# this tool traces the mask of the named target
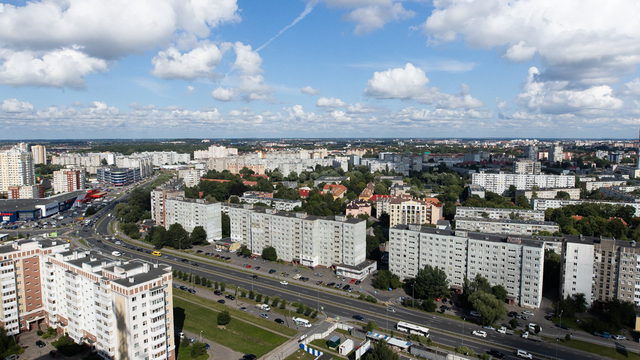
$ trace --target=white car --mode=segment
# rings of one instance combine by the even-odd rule
[[[493,326],[489,325],[485,325],[484,327],[483,325],[483,329],[494,331],[495,331],[495,328]]]
[[[471,333],[474,335],[479,337],[483,337],[486,338],[487,334],[485,331],[478,330],[475,330]]]
[[[532,354],[527,352],[523,350],[517,350],[517,351],[516,355],[521,358],[532,359]]]
[[[288,282],[286,281],[280,281],[280,284],[283,285],[288,285]]]
[[[474,316],[478,317],[479,315],[479,313],[475,311],[471,311],[470,314],[472,316]]]
[[[529,323],[528,326],[529,331],[533,332],[534,334],[535,332],[535,327],[538,325],[534,323]],[[540,332],[542,332],[542,327],[539,327]]]
[[[523,311],[521,312],[523,315],[532,316],[535,314],[529,311]]]
[[[613,339],[618,340],[626,340],[626,337],[622,335],[615,335],[614,334]]]

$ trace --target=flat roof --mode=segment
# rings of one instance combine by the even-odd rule
[[[557,223],[549,221],[524,220],[499,219],[474,218],[464,217],[456,217],[455,219],[456,221],[461,220],[473,222],[479,222],[502,223],[516,224],[527,225],[546,225],[550,226],[557,225]]]
[[[540,213],[544,214],[544,211],[542,210],[523,209],[519,208],[500,208],[478,207],[474,207],[456,206],[456,210],[458,209],[473,210],[494,211],[521,212],[529,212]]]
[[[423,233],[450,236],[454,236],[465,237],[474,240],[480,240],[503,243],[507,243],[509,238],[515,239],[519,239],[521,244],[528,246],[541,247],[543,246],[543,242],[556,242],[563,239],[560,237],[548,237],[540,236],[518,235],[492,234],[475,232],[464,230],[447,230],[420,226],[419,232]],[[408,225],[396,225],[390,229],[406,230],[410,230]],[[467,233],[463,236],[462,233]]]
[[[75,198],[87,192],[84,190],[80,190],[73,192],[65,193],[49,197],[38,199],[18,199],[0,200],[0,211],[9,211],[32,210],[36,210],[35,205],[44,205],[49,204],[53,202],[64,202]]]

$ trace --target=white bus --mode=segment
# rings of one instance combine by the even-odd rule
[[[415,334],[421,336],[429,337],[429,329],[425,327],[420,326],[404,322],[401,321],[396,324],[396,327],[398,331],[405,332],[411,334]]]
[[[311,323],[308,320],[296,317],[293,317],[292,319],[294,323],[300,326],[309,327],[311,327]]]

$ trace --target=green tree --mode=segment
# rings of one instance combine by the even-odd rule
[[[374,193],[378,195],[389,195],[389,193],[388,188],[386,184],[382,182],[379,183],[374,186]]]
[[[377,272],[376,279],[373,284],[374,288],[379,289],[383,289],[385,290],[389,288],[395,289],[401,287],[402,283],[399,278],[396,274],[392,274],[389,270],[381,270]]]
[[[502,301],[506,301],[508,295],[508,291],[501,285],[497,285],[492,287],[492,294],[498,299]]]
[[[368,321],[368,322],[365,327],[365,330],[369,332],[370,332],[376,329],[377,327],[376,323],[372,321]]]
[[[245,166],[240,170],[239,171],[240,174],[250,176],[250,175],[254,175],[256,173],[253,170],[249,169]]]
[[[257,293],[255,297],[257,303],[258,302],[262,302],[263,295],[259,293]]]
[[[226,284],[225,282],[221,282],[220,285],[220,291],[224,292],[226,288]]]
[[[205,343],[200,342],[196,342],[191,348],[191,350],[190,355],[192,359],[194,359],[206,354],[206,347]]]
[[[415,279],[414,288],[416,297],[420,299],[432,299],[445,296],[449,290],[449,282],[444,271],[437,267],[433,267],[430,265],[426,265],[423,269],[419,269]]]
[[[251,256],[252,254],[250,250],[245,246],[241,247],[241,254],[245,256]]]
[[[262,252],[262,258],[269,261],[273,261],[277,260],[277,255],[276,250],[274,247],[270,246],[265,248],[264,248]]]
[[[385,341],[379,341],[374,344],[372,352],[367,352],[363,358],[365,360],[399,360],[399,355],[390,348]]]
[[[280,300],[278,296],[276,296],[272,299],[272,303],[271,306],[275,308],[276,307],[277,307]]]
[[[230,317],[229,311],[225,310],[221,312],[220,312],[217,317],[217,324],[223,326],[229,324],[231,320],[231,315]]]
[[[570,199],[570,194],[564,191],[558,191],[555,197],[555,199]]]
[[[195,226],[190,236],[191,244],[196,245],[207,245],[209,244],[207,240],[207,234],[203,226]]]
[[[94,206],[90,206],[85,210],[85,214],[83,214],[87,217],[94,215],[96,212],[97,214],[97,210]]]
[[[282,299],[279,306],[280,309],[285,309],[287,304],[287,303],[286,299]]]
[[[518,323],[519,323],[517,319],[516,318],[512,318],[509,323],[512,329],[514,330],[518,327]]]
[[[503,301],[496,298],[493,294],[479,291],[471,295],[468,300],[472,304],[474,309],[479,313],[480,321],[483,325],[487,325],[495,323],[497,321],[505,318],[507,311]]]
[[[221,213],[221,217],[222,237],[226,238],[230,236],[230,219],[228,215],[223,213]]]

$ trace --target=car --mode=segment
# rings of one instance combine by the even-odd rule
[[[283,285],[288,285],[288,282],[283,280],[284,281],[280,281],[280,284]]]
[[[626,337],[622,335],[615,335],[614,334],[613,339],[618,340],[626,340]]]
[[[506,357],[506,355],[495,349],[492,349],[487,352],[487,353],[493,357],[497,359],[505,359]]]
[[[54,358],[58,358],[62,356],[61,355],[57,350],[51,350],[49,353],[50,356]],[[8,358],[6,358],[9,360],[12,360]],[[17,357],[16,358],[17,360]]]
[[[252,279],[256,279],[259,277],[256,275],[252,275]]]
[[[224,297],[230,300],[235,300],[235,296],[230,294],[229,294]]]
[[[356,279],[351,279],[350,283],[355,283]]]
[[[197,250],[196,252],[198,253],[202,253],[204,251],[202,250]]]
[[[555,326],[560,328],[561,329],[566,330],[570,330],[570,329],[567,325],[563,324],[556,324]]]
[[[245,307],[240,307],[239,310],[246,312],[247,310],[247,308]]]
[[[472,336],[473,335],[480,337],[486,338],[487,334],[485,331],[479,330],[475,330],[472,332]]]
[[[179,288],[184,291],[188,290],[187,289],[187,287],[183,285],[182,286],[181,284]]]
[[[537,325],[539,329],[539,332],[542,332],[542,327],[541,327],[534,323],[529,323],[528,326],[529,331],[533,332],[534,333],[535,333],[535,329]]]
[[[327,283],[326,286],[331,287],[335,286],[335,282],[329,282],[331,283]]]
[[[335,288],[338,289],[342,287],[342,282],[341,282],[337,284],[336,284]]]
[[[221,256],[219,254],[215,254],[214,258],[215,257],[216,258],[220,258]]]
[[[387,311],[393,313],[394,313],[397,311],[393,308],[388,308]]]
[[[521,313],[524,315],[528,316],[532,316],[535,314],[529,311],[522,311]]]
[[[207,343],[205,343],[205,349],[209,349],[210,347],[211,346]]]
[[[221,300],[216,301],[221,304],[225,304],[225,300],[223,299],[219,299]]]
[[[523,317],[524,316],[520,314],[516,314],[515,317],[517,319],[522,319]]]
[[[198,267],[198,263],[194,262],[190,265]]]
[[[486,325],[481,328],[488,330],[495,331],[495,328],[493,326],[489,325]]]
[[[532,316],[526,315],[522,315],[521,319],[524,320],[529,320],[531,317]]]
[[[283,320],[279,318],[278,318],[273,321],[279,324],[283,324],[285,323],[284,320]]]
[[[196,292],[196,290],[195,289],[191,289],[191,288],[187,290],[189,293],[195,294]]]
[[[269,317],[270,316],[266,313],[261,313],[260,316],[261,317],[265,319],[268,319]]]
[[[364,321],[364,317],[360,315],[353,315],[352,318],[356,320],[363,321]]]
[[[258,266],[254,268],[254,270],[258,270],[262,267]]]
[[[276,270],[274,269],[270,269],[269,272],[269,274],[272,274],[276,272]]]
[[[508,313],[508,316],[511,317],[515,317],[518,313],[514,311],[512,311]]]
[[[479,315],[479,313],[475,311],[471,311],[470,314],[472,316],[478,317]]]
[[[516,355],[521,358],[532,359],[532,354],[527,352],[523,350],[517,350]]]
[[[37,340],[35,344],[40,348],[45,347],[46,345],[46,343],[45,342],[41,340]]]
[[[345,286],[341,289],[345,291],[346,291],[350,289],[350,285],[346,284],[348,285],[343,285]]]
[[[250,354],[245,354],[242,359],[245,360],[257,360],[257,359],[256,355]]]
[[[196,339],[191,337],[190,336],[189,340],[191,343],[195,343],[196,341]]]
[[[361,284],[361,280],[357,280],[355,283],[355,285],[360,285]]]
[[[320,285],[324,282],[321,280],[320,280],[316,282],[316,285]]]

